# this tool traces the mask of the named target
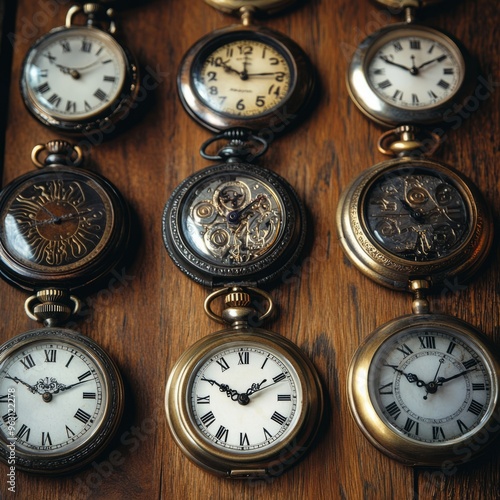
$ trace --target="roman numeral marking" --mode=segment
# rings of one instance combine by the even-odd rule
[[[115,82],[116,81],[116,77],[112,76],[104,76],[103,79],[103,81],[111,82]]]
[[[419,103],[419,99],[417,95],[413,93],[412,96],[412,104],[414,104],[415,105]]]
[[[49,83],[45,82],[43,84],[36,88],[38,89],[36,89],[39,93],[43,94],[49,91],[50,89]]]
[[[202,397],[198,396],[197,397],[197,404],[210,404],[210,395]]]
[[[420,40],[410,40],[410,49],[416,50],[420,50],[421,49],[421,45]]]
[[[90,415],[81,409],[78,409],[74,416],[74,418],[75,418],[80,421],[84,424],[87,424],[89,421],[91,417],[91,415]]]
[[[385,408],[389,415],[394,418],[395,421],[399,416],[401,413],[401,411],[395,402],[392,402],[392,403],[386,406]]]
[[[261,369],[263,369],[267,362],[269,358],[266,358],[264,361],[264,362],[261,367]]]
[[[456,344],[452,342],[451,341],[448,347],[446,352],[449,354],[452,354],[453,351],[456,346]]]
[[[43,446],[47,446],[47,445],[51,446],[52,445],[52,441],[49,433],[42,432],[41,445]]]
[[[94,392],[83,392],[83,399],[96,399],[96,393]]]
[[[469,369],[476,365],[477,365],[477,360],[476,360],[472,358],[468,360],[464,362],[463,361],[463,366],[467,369]]]
[[[72,431],[71,427],[70,429],[67,425],[65,427],[68,439],[69,438],[70,438],[76,434]]]
[[[277,395],[277,401],[283,401],[281,402],[287,401],[291,401],[291,395],[289,394],[287,395]]]
[[[207,427],[209,427],[216,419],[212,412],[213,411],[211,411],[200,417],[201,422]]]
[[[374,68],[373,74],[376,75],[384,75],[385,73],[385,68],[376,68],[375,70]]]
[[[402,50],[403,50],[403,48],[400,42],[395,42],[393,45],[394,48],[396,52],[398,52]]]
[[[454,68],[444,68],[443,73],[447,75],[451,75],[454,74]]]
[[[272,434],[264,428],[263,427],[264,435],[264,436],[266,440],[272,438]]]
[[[477,416],[482,412],[484,405],[483,405],[478,402],[474,400],[472,400],[470,405],[468,409],[468,411],[472,413]]]
[[[238,365],[248,365],[249,363],[249,352],[247,351],[243,352],[239,352],[238,354],[239,358]]]
[[[450,84],[442,79],[436,84],[440,87],[446,90],[447,89],[450,87]]]
[[[74,357],[74,355],[71,355],[68,361],[65,366],[67,368],[68,368],[70,364]]]
[[[59,94],[54,93],[48,98],[48,102],[50,103],[57,108],[60,105],[61,101],[61,97],[57,95]]]
[[[87,101],[84,101],[84,107],[85,111],[90,111],[92,109],[90,105]]]
[[[82,41],[81,51],[84,52],[89,53],[91,52],[92,44],[92,43],[85,40]]]
[[[428,94],[431,99],[437,99],[437,95],[431,90],[430,91],[429,89]]]
[[[27,426],[23,424],[19,430],[16,435],[19,439],[24,439],[25,441],[29,441],[31,429],[27,427]]]
[[[396,100],[397,99],[402,100],[403,96],[403,92],[399,90],[396,90],[393,95],[392,98]]]
[[[102,89],[98,88],[93,95],[98,99],[102,101],[103,101],[107,99],[107,95]]]
[[[415,426],[415,430],[414,434],[417,435],[419,434],[419,423],[415,421],[408,417],[405,424],[404,429],[405,433],[406,432],[410,433]]]
[[[283,425],[286,421],[286,417],[275,411],[272,416],[271,419],[280,425]]]
[[[472,385],[472,389],[475,390],[485,390],[485,388],[486,388],[484,383],[473,383]]]
[[[433,336],[426,336],[424,337],[419,337],[420,344],[422,349],[436,349],[435,337]]]
[[[72,101],[68,100],[68,101],[66,105],[66,112],[70,112],[75,113],[76,111],[76,103]]]
[[[442,427],[437,426],[433,426],[432,429],[433,438],[434,440],[441,439],[445,439],[445,435],[443,430]]]
[[[223,372],[230,368],[230,367],[225,359],[223,357],[216,361],[217,363],[221,368],[222,372]]]
[[[280,373],[280,374],[274,377],[273,376],[273,380],[276,384],[277,383],[285,379],[286,377],[284,373]]]
[[[60,43],[62,47],[63,52],[70,52],[71,50],[71,48],[69,42],[66,40],[62,40]]]
[[[44,350],[45,354],[45,362],[49,362],[54,363],[56,362],[57,352],[56,350]]]
[[[32,367],[36,364],[31,355],[27,355],[27,356],[20,360],[21,364],[27,369],[33,368]]]
[[[379,88],[380,88],[384,89],[389,87],[393,84],[387,79],[379,83],[378,84]]]
[[[248,437],[246,433],[240,433],[240,446],[248,446],[250,445]],[[264,430],[265,432],[265,429]]]
[[[223,426],[221,425],[218,430],[215,436],[215,438],[221,441],[223,441],[227,443],[228,435],[229,430]]]
[[[393,394],[393,384],[391,381],[390,383],[383,385],[379,388],[379,394]]]
[[[462,434],[466,432],[468,429],[468,427],[459,419],[457,420],[457,424],[459,427],[459,429]]]
[[[401,344],[403,345],[401,347],[397,347],[397,351],[398,349],[403,354],[405,358],[414,352],[405,344]]]

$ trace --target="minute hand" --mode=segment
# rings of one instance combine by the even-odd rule
[[[465,370],[453,376],[447,378],[439,377],[436,383],[438,384],[436,385],[441,385],[444,383],[449,381],[461,377],[459,376],[463,376],[468,373],[472,371],[476,371],[476,369],[474,367],[473,369]]]

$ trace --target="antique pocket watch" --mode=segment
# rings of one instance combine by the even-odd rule
[[[202,39],[189,51],[181,65],[178,81],[181,100],[188,113],[207,128],[220,132],[201,146],[203,158],[220,162],[190,176],[177,187],[166,204],[163,216],[163,235],[167,252],[177,266],[192,279],[215,290],[206,298],[205,311],[215,321],[228,324],[229,328],[201,339],[183,354],[172,369],[167,383],[165,401],[168,425],[177,444],[195,464],[214,474],[235,478],[278,475],[298,461],[314,439],[323,416],[323,395],[319,377],[313,365],[296,345],[275,333],[260,328],[261,323],[273,313],[272,297],[258,287],[276,281],[297,258],[303,247],[306,234],[305,212],[293,189],[282,177],[253,163],[268,149],[268,141],[259,131],[272,125],[286,109],[293,114],[302,114],[311,98],[314,86],[306,57],[294,43],[277,33],[250,25],[254,7],[240,8],[238,1],[209,2],[222,10],[241,11],[245,25],[219,30]],[[256,3],[267,12],[290,3],[271,0]],[[213,311],[213,301],[223,295],[226,301],[222,315]],[[281,120],[280,131],[292,122]],[[222,142],[215,154],[209,151]]]
[[[189,114],[202,125],[213,131],[219,131],[234,127],[248,127],[255,131],[271,128],[272,132],[278,133],[302,117],[307,111],[314,95],[315,79],[313,68],[306,54],[293,40],[278,32],[252,24],[252,13],[269,13],[293,4],[296,0],[252,2],[251,6],[242,7],[238,0],[220,1],[207,2],[224,11],[242,15],[243,23],[219,29],[203,37],[189,49],[182,61],[178,76],[178,86],[181,102]]]
[[[113,9],[105,9],[102,4],[95,2],[89,2],[69,8],[64,26],[55,28],[35,42],[28,52],[21,69],[21,90],[24,103],[32,115],[45,125],[62,133],[83,134],[98,130],[111,130],[112,126],[126,117],[137,95],[139,83],[137,63],[128,50],[117,41],[113,35],[116,31]],[[87,21],[85,25],[77,25],[72,22],[78,14],[85,14]],[[108,33],[100,26],[105,22],[109,23]]]
[[[413,6],[417,2],[387,0],[376,0],[381,4],[393,7],[406,8],[407,17],[406,22],[387,26],[369,36],[357,47],[350,64],[347,77],[347,87],[352,99],[359,109],[373,120],[383,125],[420,124],[429,124],[443,121],[454,106],[461,106],[463,101],[469,94],[476,70],[474,62],[462,44],[447,33],[415,22]],[[418,2],[419,7],[443,1],[443,0]]]
[[[457,170],[430,158],[439,145],[440,135],[420,129],[421,125],[443,121],[443,112],[460,95],[467,82],[467,58],[457,45],[439,32],[413,25],[412,1],[396,3],[406,8],[407,24],[381,30],[363,42],[355,55],[349,71],[348,84],[351,96],[363,112],[378,123],[400,126],[384,133],[378,142],[380,152],[398,157],[372,166],[352,182],[340,198],[337,214],[337,228],[341,246],[353,264],[363,273],[378,283],[393,289],[414,293],[411,315],[395,319],[375,330],[355,353],[350,365],[347,390],[351,412],[362,432],[380,451],[408,465],[441,466],[448,462],[460,464],[479,455],[497,434],[499,405],[498,364],[492,346],[476,328],[451,316],[431,313],[427,295],[439,291],[457,280],[461,283],[473,277],[488,255],[493,239],[493,226],[491,216],[477,188]],[[398,79],[392,78],[392,71],[403,73]],[[380,0],[384,4],[393,6],[395,2]]]
[[[0,398],[4,411],[0,424],[0,459],[30,473],[61,474],[82,467],[104,449],[116,430],[123,412],[124,394],[122,379],[113,361],[94,341],[75,331],[60,327],[72,315],[76,316],[81,308],[81,302],[72,292],[93,285],[109,273],[122,259],[130,238],[130,221],[127,206],[118,191],[105,178],[78,168],[82,160],[82,150],[63,141],[52,141],[34,148],[32,158],[40,170],[23,175],[6,186],[0,194],[0,272],[7,281],[33,293],[26,301],[25,310],[30,318],[45,323],[43,327],[19,335],[0,346]]]

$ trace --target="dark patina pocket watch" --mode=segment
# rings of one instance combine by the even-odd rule
[[[219,30],[203,38],[188,52],[181,65],[178,81],[181,100],[188,113],[206,128],[220,132],[204,143],[200,151],[204,158],[220,162],[190,176],[177,187],[166,204],[163,219],[163,235],[167,252],[177,266],[192,279],[215,290],[206,298],[205,311],[214,320],[230,327],[201,339],[183,354],[172,369],[167,383],[165,400],[168,426],[177,444],[195,464],[217,475],[235,478],[278,475],[298,461],[313,441],[323,416],[323,395],[320,380],[313,365],[294,343],[259,326],[274,310],[270,295],[259,288],[277,280],[298,257],[304,245],[306,227],[304,210],[293,188],[279,175],[254,163],[268,149],[268,141],[257,133],[286,108],[298,116],[305,111],[311,99],[314,86],[307,58],[294,42],[273,31],[255,27],[250,23],[255,7],[241,7],[240,1],[209,2],[218,8],[241,13],[245,24]],[[265,12],[284,7],[290,3],[270,0],[254,3]],[[214,299],[225,296],[223,314],[213,312]],[[208,151],[222,142],[215,154]],[[267,303],[265,312],[260,306]]]
[[[123,198],[110,182],[98,175],[79,168],[82,158],[82,150],[63,141],[52,141],[34,148],[32,157],[39,170],[18,177],[0,192],[0,271],[6,280],[33,294],[26,300],[25,309],[30,318],[45,323],[43,327],[16,336],[0,346],[0,402],[7,403],[0,424],[0,459],[9,461],[10,447],[15,442],[15,464],[19,469],[42,474],[59,474],[74,470],[90,462],[104,449],[116,430],[122,415],[124,403],[123,383],[117,367],[103,349],[87,336],[59,326],[80,311],[81,303],[73,292],[93,285],[108,274],[122,259],[130,238],[129,212]]]
[[[86,2],[70,8],[67,15],[65,26],[55,28],[35,42],[26,55],[21,72],[21,92],[25,105],[32,115],[45,125],[58,132],[74,134],[83,134],[109,127],[126,117],[137,95],[139,85],[138,68],[134,58],[126,48],[118,42],[114,36],[116,29],[113,9],[107,9],[104,2]],[[81,25],[75,24],[74,19],[79,15],[85,15],[87,24]],[[105,22],[109,25],[108,32],[101,28]]]
[[[446,461],[460,464],[481,454],[496,435],[499,406],[499,367],[494,348],[476,328],[454,317],[431,313],[427,296],[443,289],[448,282],[465,282],[473,277],[487,257],[493,241],[493,225],[490,213],[480,193],[470,180],[456,170],[430,157],[438,147],[441,138],[435,133],[421,129],[421,125],[442,122],[447,107],[461,99],[470,80],[470,60],[459,44],[439,31],[414,24],[413,1],[379,0],[386,5],[406,7],[407,22],[382,29],[362,42],[352,61],[348,76],[350,95],[363,112],[378,123],[400,126],[383,134],[379,142],[379,151],[397,157],[375,165],[360,175],[342,194],[337,213],[337,229],[343,250],[358,269],[376,282],[393,289],[414,293],[413,314],[395,319],[375,330],[356,352],[350,365],[347,390],[352,415],[365,436],[382,452],[408,465],[440,466]]]

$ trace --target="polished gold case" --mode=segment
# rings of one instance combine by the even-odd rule
[[[407,290],[411,279],[427,279],[435,290],[447,280],[452,280],[456,277],[462,282],[473,276],[486,257],[491,246],[493,237],[493,226],[490,214],[480,193],[470,180],[457,171],[446,165],[430,159],[405,157],[382,162],[365,171],[344,190],[339,202],[337,213],[337,228],[340,242],[345,253],[360,271],[378,283],[397,290]],[[466,204],[470,220],[468,234],[462,244],[450,254],[440,259],[413,262],[399,257],[386,251],[371,235],[366,222],[365,213],[366,195],[372,185],[382,176],[405,167],[427,170],[437,174],[443,174],[452,180],[459,191]]]
[[[323,411],[323,397],[320,379],[314,367],[297,346],[285,338],[266,330],[248,327],[246,328],[230,328],[207,336],[196,343],[183,353],[172,370],[166,388],[166,397],[165,401],[168,425],[176,442],[185,454],[197,465],[214,474],[227,477],[241,478],[253,476],[268,476],[279,475],[296,462],[312,443],[322,419]],[[197,370],[213,351],[221,346],[245,345],[245,343],[270,349],[286,359],[295,369],[302,385],[303,401],[295,428],[286,438],[260,451],[241,453],[217,448],[207,441],[193,422],[188,402],[192,380]]]

